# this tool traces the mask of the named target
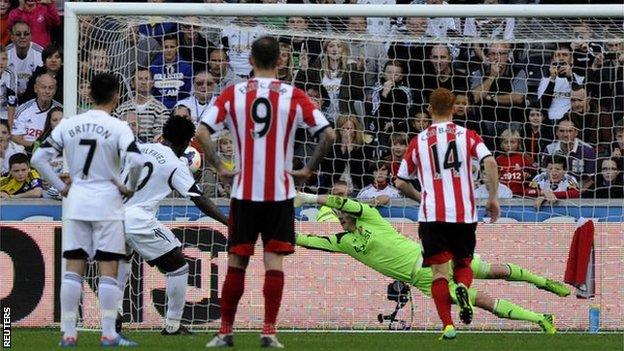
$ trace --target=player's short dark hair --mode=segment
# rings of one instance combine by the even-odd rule
[[[120,84],[117,76],[112,73],[108,72],[102,72],[104,73],[99,73],[93,76],[90,82],[90,96],[93,101],[95,105],[99,105],[108,103],[112,102],[115,95],[119,93]]]
[[[552,155],[546,156],[546,165],[551,164],[558,164],[562,165],[563,169],[563,170],[567,170],[567,159],[564,155],[554,154],[556,155]]]
[[[9,168],[11,167],[15,164],[25,164],[29,165],[29,157],[24,153],[17,153],[12,155],[9,159]]]
[[[272,69],[277,66],[277,62],[279,58],[280,53],[280,49],[278,40],[273,37],[269,36],[263,36],[253,42],[251,49],[251,56],[253,59],[257,68],[264,69]]]
[[[187,119],[183,117],[177,116],[171,116],[166,122],[163,127],[163,138],[168,141],[177,146],[182,145],[188,144],[195,134],[195,126],[192,122]]]

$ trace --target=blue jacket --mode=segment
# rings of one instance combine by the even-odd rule
[[[189,96],[191,91],[191,82],[193,75],[192,65],[186,61],[182,60],[177,55],[173,64],[164,64],[163,54],[158,54],[150,66],[150,70],[153,76],[154,84],[153,93],[154,97],[160,101],[169,109],[173,108],[177,102]]]

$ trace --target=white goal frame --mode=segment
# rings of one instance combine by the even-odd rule
[[[96,16],[100,15],[133,16],[139,15],[150,16],[240,16],[269,16],[346,17],[351,16],[374,17],[520,17],[529,18],[536,17],[559,18],[624,18],[624,4],[592,5],[369,5],[271,4],[206,4],[188,3],[184,4],[174,3],[109,3],[65,2],[64,23],[64,81],[63,85],[64,95],[64,116],[73,116],[77,113],[78,66],[79,16],[84,15]]]

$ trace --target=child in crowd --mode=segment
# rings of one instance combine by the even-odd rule
[[[559,199],[567,199],[578,198],[580,195],[579,187],[576,179],[571,175],[567,173],[567,161],[564,155],[550,155],[546,157],[547,170],[537,175],[529,185],[530,188],[526,195],[536,196],[535,206],[538,210],[545,201],[552,205],[556,203]]]
[[[621,199],[624,197],[624,173],[613,159],[605,159],[599,162],[599,172],[596,176],[595,181],[591,189],[586,191],[582,194],[584,198]]]
[[[389,183],[389,167],[387,163],[383,161],[378,161],[375,166],[370,169],[372,171],[373,177],[372,183],[362,189],[358,194],[356,198],[359,199],[374,199],[381,195],[386,195],[390,198],[400,198],[401,196],[399,191]]]
[[[10,140],[10,133],[9,128],[6,122],[2,121],[0,124],[0,175],[4,175],[4,174],[9,172],[9,160],[12,155],[19,153],[25,153],[25,148],[21,145],[14,142]]]
[[[30,165],[28,156],[24,153],[18,153],[11,156],[9,160],[10,171],[8,176],[0,177],[0,199],[19,198],[40,198],[43,192],[42,185],[42,181],[37,171],[31,168]]]
[[[530,180],[535,174],[537,170],[537,164],[523,154],[521,144],[521,137],[518,131],[507,129],[501,135],[501,140],[500,144],[503,154],[497,157],[496,160],[499,167],[499,177],[500,183],[505,185],[511,190],[514,195],[523,196]]]
[[[408,138],[406,134],[402,133],[393,133],[391,136],[391,150],[390,154],[384,157],[384,161],[388,161],[391,178],[391,184],[394,185],[398,172],[399,168],[408,145]]]
[[[419,133],[430,126],[432,122],[430,116],[424,110],[418,109],[413,109],[412,114],[410,115],[414,116],[410,119],[410,129],[409,138],[410,140]]]
[[[229,171],[234,171],[236,164],[231,136],[230,132],[228,131],[221,133],[218,140],[218,153],[223,164],[225,168]],[[220,180],[218,183],[218,195],[222,197],[229,197],[231,190],[231,184],[226,183]]]

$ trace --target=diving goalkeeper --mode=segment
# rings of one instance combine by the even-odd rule
[[[422,248],[420,244],[400,234],[374,208],[356,201],[332,195],[315,195],[299,193],[295,199],[295,207],[305,204],[315,204],[324,205],[334,210],[345,232],[329,236],[321,236],[296,234],[296,245],[312,249],[344,253],[386,276],[410,284],[427,296],[431,297],[432,269],[423,266]],[[570,289],[563,284],[537,275],[513,263],[501,264],[489,264],[475,255],[470,266],[476,279],[504,279],[510,281],[524,281],[532,284],[540,289],[546,290],[563,297],[570,295]],[[469,297],[473,305],[491,312],[501,318],[530,321],[539,325],[544,332],[551,334],[556,332],[553,315],[536,313],[516,305],[505,299],[496,299],[483,292],[470,287]],[[455,295],[455,285],[452,281],[449,287],[453,303],[457,303]]]

